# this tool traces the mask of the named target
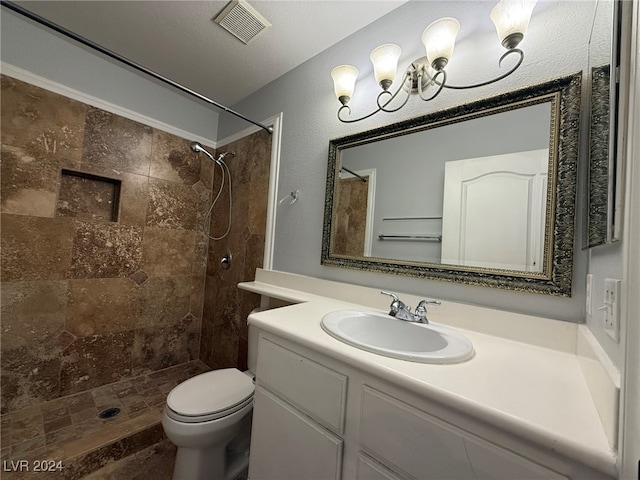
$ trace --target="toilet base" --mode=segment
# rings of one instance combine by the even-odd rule
[[[173,474],[173,480],[234,480],[248,469],[249,459],[249,452],[252,416],[249,409],[249,414],[245,414],[243,418],[236,424],[237,433],[229,442],[226,447],[217,443],[208,448],[197,448],[178,447]]]

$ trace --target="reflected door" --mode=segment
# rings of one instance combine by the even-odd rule
[[[445,162],[445,183],[443,205],[442,263],[448,264],[536,272],[542,272],[542,267],[547,183],[548,149]]]

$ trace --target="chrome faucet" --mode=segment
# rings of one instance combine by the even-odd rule
[[[379,293],[392,297],[392,301],[390,308],[389,315],[404,321],[426,324],[430,323],[427,318],[427,305],[440,305],[442,302],[435,300],[421,300],[416,308],[414,313],[411,312],[411,307],[408,307],[405,303],[401,301],[397,295],[391,292],[383,291]]]

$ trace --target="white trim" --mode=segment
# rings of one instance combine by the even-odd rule
[[[263,269],[272,271],[273,267],[275,242],[277,209],[278,187],[282,133],[282,127],[283,111],[277,115],[261,123],[272,126],[273,130],[272,135],[271,158],[269,182],[269,189],[266,224],[265,239],[265,245],[263,265]]]
[[[129,119],[186,139],[197,141],[209,147],[216,148],[217,142],[212,139],[206,138],[178,128],[155,119],[98,98],[56,82],[5,62],[0,62],[0,70],[2,74],[78,101],[86,104]]]
[[[273,130],[272,135],[268,201],[265,236],[264,258],[262,270],[273,270],[277,206],[279,173],[282,135],[282,126],[283,112],[281,112],[261,122],[259,122],[267,126],[271,126]],[[219,148],[252,134],[264,130],[258,126],[252,125],[244,129],[222,139],[217,142]]]
[[[623,2],[623,7],[631,8],[631,51],[629,55],[628,111],[626,130],[628,136],[626,144],[626,175],[625,210],[623,234],[623,260],[624,270],[622,318],[625,335],[625,360],[621,395],[620,436],[621,473],[619,478],[624,479],[638,478],[640,465],[640,298],[637,294],[640,290],[640,62],[640,5],[638,1]]]

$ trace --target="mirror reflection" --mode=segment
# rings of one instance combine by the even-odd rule
[[[545,204],[547,188],[552,99],[540,103],[388,139],[344,149],[340,152],[341,170],[337,188],[338,222],[335,232],[334,253],[358,257],[365,256],[390,259],[542,272],[545,229]]]
[[[322,264],[439,279],[558,295],[570,295],[574,230],[576,177],[581,74],[577,74],[502,95],[330,141],[322,257]]]

